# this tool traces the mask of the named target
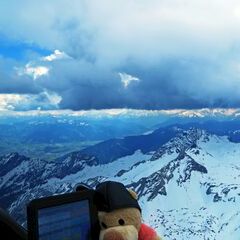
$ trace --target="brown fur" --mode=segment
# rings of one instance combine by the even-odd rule
[[[133,225],[130,225],[126,226],[118,226],[106,229],[101,231],[100,235],[99,240],[138,240],[138,232],[134,226]]]
[[[99,220],[101,228],[101,229],[105,229],[102,223],[104,223],[107,227],[108,228],[117,226],[121,226],[120,225],[118,221],[121,219],[123,219],[125,223],[124,225],[132,225],[139,231],[141,224],[141,215],[139,210],[135,208],[124,208],[126,209],[121,209],[117,210],[107,213],[103,212],[99,212],[98,217],[99,215]]]

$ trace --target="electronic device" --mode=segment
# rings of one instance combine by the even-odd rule
[[[99,226],[97,218],[97,211],[94,205],[94,190],[86,190],[84,191],[76,192],[60,195],[37,199],[34,200],[29,203],[27,209],[28,233],[28,240],[95,240],[99,239]]]

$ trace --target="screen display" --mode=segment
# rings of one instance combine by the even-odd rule
[[[74,202],[48,208],[43,208],[38,211],[38,224],[39,240],[89,240],[90,236],[90,225],[91,227],[90,218],[89,204],[88,200],[83,200],[85,201]]]

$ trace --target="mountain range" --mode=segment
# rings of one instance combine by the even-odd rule
[[[143,217],[144,221],[154,227],[165,240],[185,240],[189,238],[193,240],[207,239],[212,240],[228,239],[237,240],[240,235],[240,169],[239,165],[240,147],[239,135],[240,126],[239,121],[235,120],[219,121],[212,120],[201,122],[176,123],[168,126],[162,126],[153,131],[139,135],[110,139],[88,147],[84,149],[66,154],[50,162],[45,159],[26,157],[16,152],[7,154],[0,157],[0,204],[12,214],[19,223],[24,224],[26,220],[25,215],[25,206],[32,199],[40,197],[72,191],[77,183],[83,182],[94,188],[97,183],[107,180],[113,180],[122,182],[128,187],[134,189],[138,194],[140,204],[143,210]]]

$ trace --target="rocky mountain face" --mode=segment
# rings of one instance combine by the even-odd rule
[[[196,240],[205,239],[214,240],[227,239],[238,240],[240,235],[240,169],[239,165],[240,143],[230,141],[229,136],[220,136],[199,128],[182,128],[178,126],[172,126],[146,135],[136,136],[129,141],[128,138],[110,140],[85,151],[71,153],[51,162],[40,159],[30,159],[17,153],[7,155],[0,157],[0,204],[10,212],[19,222],[24,223],[24,206],[33,198],[72,191],[76,183],[83,182],[93,187],[100,182],[107,180],[121,181],[128,187],[133,189],[138,193],[140,205],[142,206],[144,221],[156,228],[160,235],[169,240],[183,240],[187,239]],[[107,162],[106,157],[108,152],[113,157]],[[113,154],[118,145],[119,149],[116,155]],[[107,154],[102,150],[109,148]]]
[[[3,156],[0,159],[0,194],[1,198],[0,203],[1,207],[9,209],[11,205],[16,203],[20,199],[22,206],[25,207],[26,202],[27,202],[36,195],[37,197],[53,194],[56,190],[50,191],[43,188],[41,192],[41,186],[45,185],[51,179],[61,179],[70,174],[78,172],[85,168],[86,165],[90,166],[95,165],[97,161],[94,157],[90,157],[86,155],[81,155],[77,152],[73,152],[64,158],[61,162],[57,161],[52,162],[48,162],[42,159],[31,159],[24,156],[19,155],[18,153],[14,153]],[[24,197],[25,203],[22,198],[25,193]],[[22,212],[20,216],[22,220]]]

